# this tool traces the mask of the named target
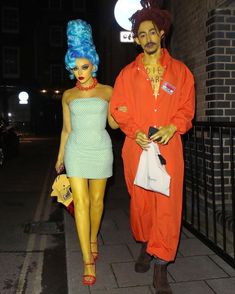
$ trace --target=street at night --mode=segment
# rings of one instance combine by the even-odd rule
[[[1,185],[0,192],[1,197],[0,212],[0,230],[1,234],[0,243],[0,261],[1,265],[0,272],[1,279],[0,284],[0,293],[50,293],[45,291],[49,287],[51,293],[55,293],[54,287],[59,287],[62,293],[66,293],[66,276],[64,250],[64,239],[62,217],[62,210],[57,205],[53,205],[49,196],[51,192],[51,182],[55,175],[54,168],[56,139],[44,138],[27,137],[21,139],[20,143],[19,154],[15,157],[8,159],[0,171],[0,181]],[[44,273],[49,273],[53,266],[57,273],[52,271],[48,276]],[[51,263],[52,256],[54,258],[53,265]]]
[[[99,236],[99,245],[100,255],[97,264],[97,283],[90,288],[82,284],[82,257],[73,217],[50,196],[52,183],[55,177],[54,165],[59,141],[55,138],[38,137],[28,136],[21,138],[19,155],[9,159],[5,166],[0,170],[1,195],[0,214],[0,277],[0,294],[78,294],[118,294],[150,294],[155,292],[152,286],[152,273],[139,274],[134,272],[134,262],[138,255],[140,245],[135,242],[130,231],[129,220],[129,197],[124,183],[122,161],[120,156],[123,137],[118,133],[112,133],[115,160],[114,165],[114,175],[109,181],[105,201],[105,211]],[[191,293],[196,293],[200,290],[202,294],[223,293],[229,294],[233,293],[234,270],[224,262],[187,230],[183,228],[178,256],[175,263],[169,266],[169,278],[174,294]],[[228,291],[223,292],[225,283]]]
[[[235,278],[235,0],[56,0],[2,0],[0,4],[1,21],[0,26],[0,294],[234,294]]]

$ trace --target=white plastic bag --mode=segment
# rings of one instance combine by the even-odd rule
[[[167,196],[170,196],[170,177],[166,170],[164,165],[161,162],[159,158],[160,152],[158,145],[153,142],[151,142],[148,149],[142,151],[140,158],[136,175],[134,182],[134,184],[143,188],[149,190],[161,193]]]

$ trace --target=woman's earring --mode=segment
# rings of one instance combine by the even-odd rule
[[[92,77],[96,77],[96,73],[98,69],[98,67],[99,66],[95,65],[93,67],[92,73]]]
[[[70,79],[72,79],[76,78],[73,71],[72,70],[68,71],[70,72],[69,77],[70,75]]]

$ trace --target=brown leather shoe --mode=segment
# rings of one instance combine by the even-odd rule
[[[167,264],[161,265],[155,264],[154,266],[153,285],[156,289],[156,290],[155,294],[173,294],[167,278]]]
[[[150,263],[153,257],[146,252],[147,244],[148,243],[142,243],[140,254],[135,264],[135,271],[139,273],[143,273],[147,272],[150,268]]]

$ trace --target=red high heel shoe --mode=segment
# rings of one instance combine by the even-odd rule
[[[91,253],[95,262],[97,261],[95,260],[97,260],[99,255],[98,251],[92,251],[91,249]],[[97,241],[95,242],[89,242],[92,244],[96,244],[97,246]]]
[[[89,274],[84,274],[83,277],[83,284],[89,286],[93,286],[91,285],[95,284],[96,280],[96,276]],[[85,266],[94,266],[95,268],[95,263],[93,262],[89,263],[84,263]]]

